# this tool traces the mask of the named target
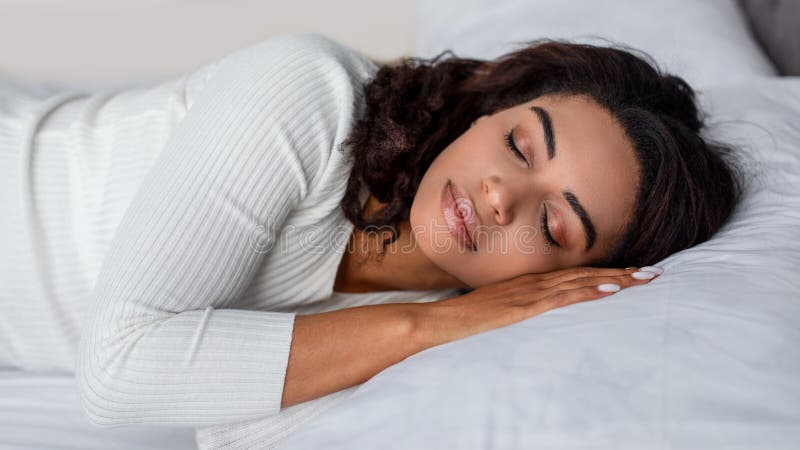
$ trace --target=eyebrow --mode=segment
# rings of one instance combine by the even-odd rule
[[[552,124],[551,116],[546,110],[538,106],[532,106],[530,109],[536,116],[543,128],[544,132],[548,156],[548,160],[552,160],[555,155],[555,139]]]
[[[562,194],[570,206],[579,218],[583,226],[586,243],[585,251],[589,251],[595,242],[596,238],[596,231],[593,223],[575,195],[569,191],[564,191]]]
[[[571,191],[564,191],[562,194],[567,202],[580,220],[583,227],[586,244],[585,251],[589,251],[594,245],[596,238],[596,230],[593,223],[577,198]],[[545,109],[539,106],[533,106],[529,108],[535,115],[541,124],[544,131],[545,139],[549,161],[555,156],[556,149],[555,140],[551,116]]]

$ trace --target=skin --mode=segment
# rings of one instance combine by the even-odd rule
[[[341,292],[368,292],[390,290],[418,290],[469,287],[475,288],[528,273],[538,273],[596,263],[621,235],[632,214],[639,177],[639,169],[633,146],[611,114],[589,97],[572,95],[545,95],[525,103],[480,118],[437,156],[423,177],[413,200],[409,220],[400,224],[400,238],[388,247],[380,263],[373,257],[386,233],[366,230],[355,230],[339,268],[334,290]],[[459,241],[449,233],[441,207],[441,192],[449,179],[471,202],[458,204],[462,212],[473,224],[477,252],[459,245]],[[594,245],[587,251],[582,223],[562,194],[565,190],[572,192],[593,222],[596,234]],[[531,109],[535,105],[550,114],[555,144],[555,156],[549,160],[543,124]],[[561,246],[548,245],[540,225],[540,217],[546,204],[550,233]],[[515,144],[531,165],[520,159],[506,147],[505,135],[512,127]],[[364,210],[365,216],[383,206],[371,196]]]

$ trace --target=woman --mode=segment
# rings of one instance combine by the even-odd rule
[[[644,60],[620,49],[541,41],[492,61],[461,59],[406,60],[383,67],[336,42],[313,33],[277,36],[239,51],[183,77],[154,87],[107,93],[59,95],[15,112],[20,119],[2,129],[5,180],[2,206],[12,219],[0,244],[11,257],[1,276],[10,287],[1,299],[14,310],[0,321],[0,362],[32,370],[56,367],[76,371],[86,412],[95,424],[155,423],[200,426],[267,417],[259,431],[289,430],[311,416],[280,411],[290,406],[317,405],[366,380],[383,369],[425,348],[519,321],[560,306],[605,297],[622,288],[646,283],[663,270],[643,266],[710,238],[727,219],[739,198],[739,182],[725,147],[706,142],[691,88],[679,78],[660,73]]]

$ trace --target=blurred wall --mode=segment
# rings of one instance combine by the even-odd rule
[[[414,0],[340,0],[336,1],[276,0],[0,0],[0,72],[3,76],[26,81],[75,86],[106,86],[147,83],[180,74],[223,56],[233,50],[278,34],[303,31],[319,32],[338,40],[379,61],[386,61],[414,53],[415,29]]]

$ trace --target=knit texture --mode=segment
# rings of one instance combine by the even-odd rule
[[[333,293],[336,272],[353,228],[339,208],[351,166],[342,142],[365,107],[361,89],[378,67],[366,57],[326,37],[311,33],[279,35],[241,49],[186,75],[155,86],[94,93],[6,92],[0,135],[2,183],[0,207],[11,219],[3,225],[0,250],[13,255],[0,269],[4,290],[0,299],[10,313],[0,316],[0,364],[31,370],[74,370],[88,418],[98,426],[141,424],[197,427],[200,448],[270,448],[293,430],[345,399],[357,386],[280,410],[295,315],[375,303],[431,301],[456,295],[457,290],[398,291],[364,294]],[[369,194],[361,191],[362,205]]]

